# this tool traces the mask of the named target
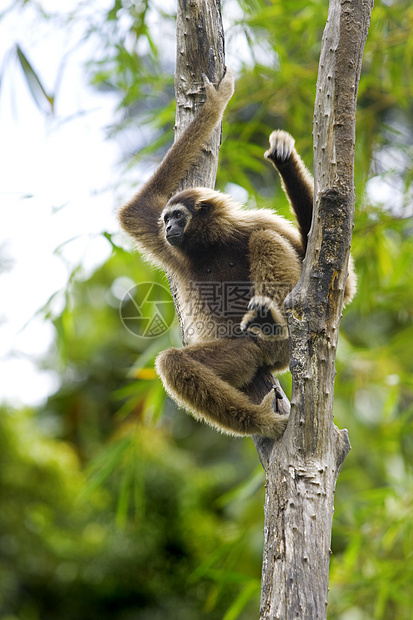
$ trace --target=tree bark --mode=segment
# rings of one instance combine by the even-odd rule
[[[315,189],[313,221],[302,278],[285,302],[290,334],[290,367],[293,378],[290,420],[284,437],[273,445],[266,469],[265,532],[260,620],[321,619],[326,617],[330,547],[335,484],[342,464],[350,448],[347,432],[338,430],[333,423],[333,398],[336,350],[350,248],[354,209],[353,164],[354,158],[356,97],[361,68],[361,61],[374,0],[330,0],[329,12],[322,42],[313,128]]]
[[[205,74],[212,83],[219,83],[225,72],[225,52],[220,0],[178,0],[177,13],[176,36],[177,51],[176,56],[175,87],[176,105],[175,139],[181,134],[190,123],[205,100],[202,75]],[[208,144],[201,155],[197,164],[192,167],[180,184],[179,191],[191,187],[214,187],[217,169],[222,130],[219,125],[215,130]],[[168,276],[170,286],[181,328],[182,341],[185,346],[187,340],[173,278]]]
[[[212,83],[219,83],[225,72],[225,47],[220,4],[220,0],[178,0],[177,23],[177,54],[175,78],[175,91],[177,104],[175,132],[177,138],[190,123],[205,100],[202,75],[206,74]],[[191,169],[183,180],[180,189],[199,186],[213,188],[215,184],[221,138],[221,127],[217,127],[209,143],[200,158],[199,162]]]

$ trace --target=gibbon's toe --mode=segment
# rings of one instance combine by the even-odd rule
[[[295,142],[291,135],[289,133],[282,130],[277,130],[272,132],[269,139],[270,145],[270,149],[265,152],[264,157],[273,161],[276,163],[285,163],[289,158],[294,148]]]

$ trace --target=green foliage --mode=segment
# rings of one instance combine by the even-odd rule
[[[242,523],[218,507],[215,501],[220,489],[233,483],[237,473],[233,467],[228,469],[196,465],[194,455],[176,447],[165,432],[134,422],[120,428],[117,434],[94,462],[87,481],[74,446],[61,440],[52,439],[40,431],[35,417],[31,411],[9,411],[2,409],[0,420],[0,495],[1,503],[0,602],[1,618],[37,619],[108,618],[162,618],[168,609],[168,618],[179,620],[200,617],[205,606],[211,611],[208,617],[220,619],[236,593],[239,584],[245,584],[247,593],[251,590],[249,565],[256,561]],[[134,505],[128,510],[123,493],[126,475],[133,478]],[[114,499],[119,492],[120,500],[117,507]]]
[[[56,328],[56,348],[43,364],[60,370],[61,386],[37,412],[4,411],[0,423],[0,492],[2,496],[0,563],[0,588],[5,620],[46,618],[196,618],[245,619],[257,616],[262,545],[262,475],[252,444],[223,437],[174,409],[153,372],[153,361],[158,351],[180,342],[178,325],[149,345],[126,331],[119,318],[119,279],[166,284],[162,275],[122,248],[107,234],[113,248],[112,257],[88,279],[76,269],[65,291],[58,292],[43,311]],[[352,447],[338,481],[332,547],[329,618],[333,620],[411,619],[413,479],[413,366],[411,350],[413,336],[412,231],[412,88],[413,8],[408,0],[377,0],[365,52],[358,104],[355,179],[357,198],[353,247],[359,282],[357,298],[344,312],[338,356],[335,407],[336,424],[348,427]],[[282,127],[292,132],[307,164],[311,166],[311,128],[320,43],[328,8],[323,0],[311,0],[300,6],[291,0],[239,1],[235,18],[231,18],[233,3],[225,2],[228,63],[237,63],[237,88],[225,120],[218,184],[223,190],[230,182],[247,190],[251,204],[273,207],[288,216],[288,207],[271,169],[262,158],[271,129]],[[98,89],[118,94],[119,110],[110,132],[122,145],[125,134],[135,147],[125,149],[126,164],[161,158],[172,133],[174,111],[171,54],[168,43],[174,17],[153,3],[116,0],[108,12],[95,12],[87,31],[99,41],[99,54],[88,63],[88,77]],[[63,310],[55,311],[57,298],[63,299]],[[288,393],[290,378],[285,375],[282,382]],[[83,19],[81,9],[69,19]],[[240,59],[236,54],[240,48],[248,50]]]

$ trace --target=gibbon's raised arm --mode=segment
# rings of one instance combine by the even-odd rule
[[[281,176],[283,186],[288,198],[293,211],[296,217],[303,243],[304,255],[307,247],[308,235],[310,230],[312,221],[314,186],[314,182],[312,177],[295,148],[295,142],[291,135],[284,131],[280,130],[276,130],[270,136],[270,149],[265,153],[265,157],[270,160]]]
[[[292,209],[296,216],[303,245],[304,256],[307,248],[308,236],[311,228],[313,208],[314,184],[313,178],[295,149],[295,142],[291,135],[281,130],[276,130],[269,136],[270,148],[264,156],[270,160],[281,176],[283,186],[288,197]],[[355,273],[353,260],[350,255],[348,273],[344,294],[344,304],[350,302],[356,291],[357,278]]]
[[[123,229],[134,237],[138,242],[140,247],[150,252],[154,258],[158,258],[162,263],[162,254],[166,259],[165,252],[169,253],[171,249],[165,240],[163,231],[159,224],[159,218],[164,207],[173,194],[177,189],[179,183],[187,171],[196,161],[215,127],[221,120],[226,106],[234,91],[234,80],[232,71],[228,67],[226,73],[217,88],[204,76],[204,80],[207,97],[205,102],[198,114],[170,149],[156,171],[137,194],[125,205],[120,209],[119,218]]]

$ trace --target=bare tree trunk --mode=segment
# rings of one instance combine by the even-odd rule
[[[224,34],[219,0],[178,0],[177,23],[177,56],[175,78],[175,91],[177,103],[176,122],[176,136],[180,135],[193,119],[199,108],[205,102],[202,74],[206,74],[212,83],[219,83],[225,72]],[[182,183],[180,189],[197,186],[214,188],[215,182],[221,138],[221,127],[217,127],[208,145],[196,166],[191,169]]]
[[[290,334],[291,352],[290,366],[293,378],[291,412],[287,431],[283,438],[274,444],[266,470],[265,539],[260,620],[289,619],[311,620],[326,618],[331,532],[335,484],[342,464],[350,448],[347,431],[340,431],[333,425],[333,399],[336,348],[350,248],[354,208],[353,167],[354,155],[356,98],[361,68],[361,61],[374,0],[330,0],[329,13],[322,43],[314,118],[314,149],[315,195],[314,214],[303,274],[297,286],[286,301]]]

